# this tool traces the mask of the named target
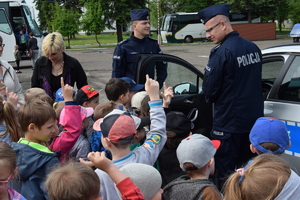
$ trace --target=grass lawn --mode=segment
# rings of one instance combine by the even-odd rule
[[[103,46],[88,46],[91,45],[97,45],[95,35],[76,35],[76,38],[71,40],[70,41],[70,45],[73,46],[72,48],[81,48],[79,49],[86,48],[97,48],[97,47],[101,48]],[[117,37],[116,33],[112,33],[108,34],[103,34],[97,35],[98,41],[99,41],[101,45],[105,45],[106,48],[110,48],[109,47],[113,48],[115,47],[115,43],[117,43]],[[289,38],[288,35],[290,33],[290,29],[282,29],[282,31],[280,31],[277,29],[275,34],[281,36],[276,38],[280,38],[282,39],[286,38]],[[125,39],[129,38],[130,34],[128,32],[127,34],[123,34],[123,39]],[[163,44],[166,45],[170,45],[187,44],[185,43],[172,43],[168,44]],[[74,47],[74,44],[75,45],[87,45],[87,47]],[[150,36],[156,39],[157,39],[157,34],[153,34]],[[67,42],[65,37],[65,43],[67,46]],[[108,47],[108,44],[112,44],[110,45]]]

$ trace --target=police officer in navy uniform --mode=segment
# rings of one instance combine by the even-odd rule
[[[150,26],[149,15],[148,10],[144,9],[137,9],[130,12],[132,27],[134,31],[130,38],[126,39],[119,43],[115,49],[113,57],[112,72],[112,78],[116,78],[127,77],[131,78],[135,81],[135,76],[137,57],[139,53],[162,53],[162,52],[158,44],[157,40],[147,36],[150,34]],[[154,69],[156,66],[156,74],[157,80],[161,87],[167,76],[167,64],[163,62],[157,62],[147,67],[147,74],[152,78],[154,78]]]
[[[205,70],[205,74],[202,88],[207,102],[214,103],[214,117],[211,138],[221,140],[221,145],[215,156],[218,182],[218,187],[221,188],[225,180],[224,178],[242,164],[254,156],[250,150],[249,133],[257,118],[263,117],[263,96],[261,83],[262,61],[262,57],[260,49],[253,43],[239,36],[239,33],[232,29],[229,19],[229,10],[230,6],[226,4],[218,4],[202,10],[197,14],[204,24],[206,29],[206,36],[218,45],[211,50],[209,60]]]

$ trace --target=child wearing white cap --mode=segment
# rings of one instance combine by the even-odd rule
[[[183,171],[186,171],[187,175],[184,175],[176,179],[170,183],[166,185],[163,189],[163,199],[167,200],[198,199],[204,200],[207,199],[221,200],[222,196],[213,182],[208,179],[210,175],[214,174],[215,170],[214,156],[216,152],[220,145],[220,141],[216,140],[211,141],[206,137],[200,134],[195,134],[190,136],[183,140],[179,145],[177,149],[177,156],[178,160]]]

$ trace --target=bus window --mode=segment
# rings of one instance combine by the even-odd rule
[[[1,31],[7,34],[11,34],[12,32],[12,31],[7,18],[5,14],[4,10],[0,10],[0,31]]]
[[[200,23],[200,21],[197,15],[181,15],[180,18],[180,23],[183,24],[187,24]]]
[[[177,16],[172,16],[172,31],[174,31],[178,30],[179,26],[179,22]]]

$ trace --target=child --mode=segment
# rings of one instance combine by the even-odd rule
[[[291,170],[289,166],[284,159],[271,153],[265,153],[267,154],[262,154],[256,157],[247,169],[239,169],[229,177],[225,184],[224,191],[224,199],[229,200],[252,200],[256,199],[271,200],[295,200],[299,199],[300,193],[300,177],[296,173]]]
[[[77,91],[76,100],[79,104],[80,105],[84,107],[90,107],[94,109],[96,108],[96,107],[99,103],[99,91],[95,90],[92,86],[88,85],[85,85]],[[94,120],[93,116],[89,116],[91,117],[88,117],[89,124],[87,128],[86,129],[86,137],[89,142],[92,135],[94,130],[93,129]]]
[[[89,142],[90,142],[91,151],[94,152],[98,151],[100,152],[104,151],[106,152],[106,156],[111,159],[111,152],[110,152],[104,148],[101,141],[102,135],[101,131],[99,129],[101,120],[98,119],[104,118],[108,113],[109,113],[115,109],[118,109],[117,105],[114,102],[110,101],[109,102],[101,103],[97,105],[94,112],[94,116],[95,122],[93,126],[94,132],[93,132]]]
[[[130,84],[127,82],[121,79],[117,78],[111,78],[108,82],[105,87],[105,92],[108,100],[115,102],[119,107],[121,110],[125,110],[124,107],[128,102],[129,100],[129,94]]]
[[[19,50],[18,51],[19,47],[20,46],[16,45],[14,47],[14,53],[15,61],[17,66],[16,69],[16,73],[22,73],[19,69],[20,62],[21,58],[21,54]]]
[[[160,175],[158,171],[153,167],[152,166],[140,163],[130,163],[120,168],[120,171],[126,176],[130,178],[133,182],[140,190],[143,195],[145,200],[161,200],[162,198],[162,192],[163,192],[160,186],[162,182],[161,176]]]
[[[140,190],[135,184],[129,175],[125,173],[125,174],[115,166],[113,162],[106,158],[105,153],[106,152],[91,152],[88,156],[89,160],[92,162],[93,166],[97,167],[97,168],[106,172],[114,182],[116,185],[121,194],[121,199],[128,200],[138,200],[145,199]],[[148,172],[143,171],[146,173]],[[155,179],[158,180],[159,182],[159,179]]]
[[[160,173],[162,177],[162,188],[166,186],[170,182],[179,177],[185,174],[180,167],[176,154],[176,150],[181,141],[185,138],[191,135],[191,131],[194,126],[193,124],[183,113],[172,111],[166,114],[166,121],[167,141],[159,155],[158,160],[160,169]]]
[[[141,108],[141,103],[147,94],[146,91],[141,91],[139,92],[138,92],[132,96],[131,103],[132,108],[134,111],[136,115],[137,116],[141,117],[141,112],[140,114]]]
[[[284,123],[280,120],[274,118],[262,117],[257,119],[255,123],[250,132],[249,138],[251,143],[250,146],[250,150],[254,153],[258,154],[269,153],[277,154],[281,155],[284,151],[290,147],[290,141],[289,134]]]
[[[98,197],[100,189],[100,182],[99,178],[93,170],[89,166],[82,163],[70,162],[63,166],[59,166],[50,173],[47,177],[45,183],[45,187],[49,194],[50,200],[99,200],[102,198]],[[97,167],[102,170],[107,172],[116,183],[116,187],[120,189],[121,193],[125,195],[123,199],[139,200],[144,199],[141,193],[137,187],[133,183],[130,179],[121,173],[121,171],[116,168],[112,162],[105,157],[104,152],[100,153],[98,152],[91,152],[88,157],[93,163]]]
[[[6,142],[0,141],[0,170],[1,168],[0,177],[0,199],[3,200],[26,200],[24,197],[13,189],[8,187],[10,183],[10,181],[16,177],[17,175],[18,170],[17,165],[17,159],[16,154],[12,148]]]
[[[102,133],[102,143],[104,147],[112,153],[112,159],[115,165],[120,168],[129,163],[142,163],[150,165],[153,165],[166,140],[165,129],[165,115],[162,107],[162,102],[159,97],[159,86],[158,82],[151,79],[147,74],[145,88],[150,97],[150,101],[149,104],[151,108],[150,112],[151,118],[151,128],[143,145],[134,149],[131,153],[130,146],[135,134],[136,129],[136,125],[132,117],[127,113],[109,115],[103,119],[103,121],[100,126]],[[101,196],[104,199],[119,199],[113,183],[107,174],[100,170],[96,170],[96,172],[100,178],[101,182]]]
[[[129,83],[130,85],[129,99],[127,103],[125,105],[126,111],[130,113],[132,115],[136,116],[136,114],[133,110],[131,106],[131,100],[134,94],[135,94],[140,90],[144,88],[144,85],[140,84],[136,84],[133,79],[132,79],[128,77],[122,77],[121,79]]]
[[[48,199],[47,193],[42,190],[44,181],[44,177],[48,174],[50,169],[58,162],[57,154],[52,152],[47,146],[47,144],[55,133],[56,117],[54,110],[48,103],[38,100],[31,100],[20,108],[18,112],[18,118],[20,125],[25,137],[20,139],[18,142],[12,142],[11,146],[15,151],[17,155],[17,165],[19,169],[19,176],[16,177],[16,180],[13,184],[14,188],[24,196],[28,200],[41,200]]]
[[[17,121],[16,116],[15,106],[8,100],[9,101],[5,101],[3,96],[1,94],[0,97],[0,140],[8,143],[15,142],[19,141],[21,134],[20,127]],[[7,98],[10,99],[10,97]]]
[[[42,94],[46,94],[45,90],[44,90],[40,88],[29,88],[31,89],[27,89],[25,93],[25,102],[27,102],[35,98],[37,95]]]
[[[166,185],[163,189],[163,198],[166,200],[196,199],[200,199],[204,200],[208,199],[221,200],[222,196],[213,182],[208,179],[210,175],[214,174],[215,170],[214,156],[216,152],[220,145],[220,141],[215,140],[211,141],[206,137],[200,134],[194,134],[181,141],[176,151],[178,160],[181,167],[183,171],[186,171],[187,175],[184,175],[178,178]]]
[[[85,158],[90,150],[88,143],[85,138],[81,134],[84,129],[87,125],[88,122],[86,118],[94,113],[92,108],[86,108],[79,106],[77,102],[73,100],[73,88],[69,85],[64,85],[63,77],[61,79],[61,85],[62,91],[65,101],[58,102],[59,106],[56,107],[55,113],[60,125],[64,127],[63,132],[60,133],[59,137],[55,136],[49,148],[53,151],[61,151],[60,161],[63,162],[70,157],[78,160],[79,157],[82,156]],[[61,107],[64,102],[65,104],[64,108]]]
[[[56,167],[50,174],[49,173],[45,182],[45,187],[48,193],[50,200],[99,200],[102,198],[98,197],[100,185],[100,181],[98,177],[92,169],[88,166],[84,164],[75,162],[70,162],[65,165]]]

